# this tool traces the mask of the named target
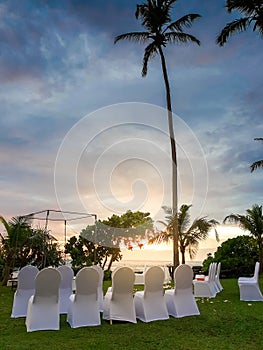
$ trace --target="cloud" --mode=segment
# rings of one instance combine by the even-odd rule
[[[144,46],[126,42],[113,43],[114,36],[131,30],[141,30],[140,24],[134,17],[137,1],[81,1],[65,0],[62,7],[60,0],[32,2],[13,0],[0,4],[0,38],[1,44],[0,67],[0,106],[1,188],[0,213],[11,216],[57,206],[54,185],[54,166],[59,147],[66,134],[82,117],[105,106],[130,101],[165,106],[165,92],[159,57],[149,62],[149,70],[146,78],[141,78],[142,61]],[[262,181],[262,171],[250,174],[249,165],[254,161],[262,158],[262,144],[254,141],[254,137],[262,137],[262,79],[259,73],[263,53],[260,38],[250,31],[233,37],[223,49],[215,44],[216,33],[231,19],[222,4],[215,2],[204,4],[190,1],[186,3],[177,3],[174,18],[190,12],[202,14],[202,18],[196,21],[190,31],[202,41],[202,45],[178,46],[167,47],[165,51],[168,66],[174,110],[186,124],[199,142],[207,165],[194,153],[196,142],[191,148],[191,138],[181,138],[180,124],[174,123],[178,141],[178,151],[180,203],[191,204],[194,196],[193,216],[207,215],[220,220],[231,212],[242,212],[251,205],[261,201]],[[169,141],[165,150],[166,156],[154,147],[147,147],[137,140],[143,137],[152,140],[156,146],[163,139],[156,133],[147,131],[142,128],[135,127],[112,131],[110,135],[100,135],[80,159],[78,185],[89,208],[103,218],[111,215],[112,211],[107,208],[102,209],[94,189],[90,190],[90,166],[101,157],[109,167],[114,156],[121,161],[112,172],[112,188],[103,185],[103,199],[109,208],[115,203],[114,196],[121,202],[130,201],[138,195],[139,201],[147,200],[144,208],[160,215],[157,209],[164,190],[164,205],[170,205],[170,186]],[[126,161],[120,157],[126,152],[138,156],[139,152],[145,152],[145,156],[156,157],[155,163],[165,181],[165,190],[161,189],[157,170],[138,160]],[[75,209],[76,204],[72,199],[70,181],[65,174],[62,182],[66,190],[65,201],[70,209]],[[97,183],[105,184],[105,169],[102,162],[96,175]],[[96,118],[89,126],[89,130],[102,127],[103,123]],[[126,145],[120,142],[123,135],[132,138],[135,142]],[[139,182],[134,185],[139,178],[148,183],[149,190]],[[167,130],[166,114],[161,124]],[[112,151],[101,156],[105,148]],[[208,180],[202,180],[208,170]]]

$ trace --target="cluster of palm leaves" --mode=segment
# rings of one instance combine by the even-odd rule
[[[7,282],[14,267],[20,268],[28,264],[32,264],[40,268],[41,268],[51,265],[57,266],[61,262],[62,256],[55,239],[46,229],[42,228],[32,229],[29,217],[15,217],[8,221],[2,216],[0,216],[0,221],[4,226],[6,231],[6,235],[0,234],[1,238],[0,240],[1,256],[3,260],[2,285],[6,285]]]
[[[165,230],[157,233],[150,241],[149,243],[159,243],[164,242],[168,243],[173,237],[174,226],[178,223],[178,239],[179,247],[181,255],[181,263],[185,265],[186,259],[185,260],[186,252],[187,251],[191,260],[194,258],[198,250],[199,242],[207,239],[211,230],[214,229],[215,233],[216,240],[219,241],[218,232],[217,234],[216,226],[220,223],[213,219],[209,219],[206,217],[202,217],[196,218],[191,222],[190,211],[192,205],[183,204],[180,208],[176,218],[173,212],[171,207],[165,206],[162,207],[166,215],[165,217],[166,221],[158,221],[165,226]]]

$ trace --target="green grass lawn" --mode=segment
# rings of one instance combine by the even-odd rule
[[[259,350],[263,349],[263,302],[239,302],[239,292],[236,279],[221,280],[224,290],[213,299],[198,300],[198,305],[201,315],[178,319],[172,318],[165,321],[157,321],[149,323],[138,322],[137,324],[123,323],[115,323],[111,325],[102,319],[102,326],[71,329],[66,320],[66,315],[61,316],[60,331],[42,331],[26,333],[25,318],[10,319],[13,297],[12,287],[0,287],[0,350],[21,350],[46,349],[51,350],[98,349],[133,349],[151,350],[155,349],[192,350],[228,350]],[[104,286],[105,291],[110,282],[106,282]],[[263,281],[260,279],[261,287],[263,287]]]

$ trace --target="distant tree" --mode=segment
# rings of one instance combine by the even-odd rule
[[[180,248],[182,264],[185,264],[185,254],[187,250],[191,259],[193,259],[197,252],[199,246],[199,242],[208,238],[209,231],[213,228],[215,228],[217,224],[219,224],[216,220],[212,219],[209,220],[205,217],[197,218],[191,223],[189,211],[192,205],[183,204],[180,208],[177,219],[178,223],[179,241],[179,248]],[[166,216],[166,222],[160,222],[167,227],[165,231],[157,234],[150,242],[167,241],[172,238],[171,230],[176,219],[170,207],[164,206],[163,208],[165,212]],[[217,233],[215,229],[216,238],[218,239]]]
[[[262,273],[263,263],[263,223],[262,206],[255,204],[254,204],[251,209],[247,209],[246,211],[246,215],[237,214],[233,214],[229,215],[225,218],[223,222],[225,223],[229,222],[230,223],[234,223],[239,224],[240,227],[245,230],[249,231],[251,235],[255,238],[258,246],[259,254],[260,270]]]
[[[2,245],[2,250],[4,262],[3,272],[2,279],[2,284],[6,285],[12,271],[13,267],[21,267],[21,261],[26,261],[25,256],[28,252],[25,248],[29,238],[31,231],[30,224],[28,220],[24,218],[20,217],[13,217],[10,221],[6,221],[4,217],[0,215],[0,222],[4,225],[6,232],[7,236],[1,235]]]
[[[111,236],[111,240],[119,244],[121,240],[128,248],[130,247],[137,246],[141,248],[144,245],[140,242],[145,239],[147,234],[148,233],[153,231],[153,221],[151,217],[149,212],[144,213],[140,211],[132,212],[130,209],[123,214],[119,216],[114,214],[106,220],[103,220],[102,223],[108,230]]]
[[[220,247],[218,247],[215,253],[213,258],[211,254],[203,261],[202,271],[205,273],[208,273],[209,266],[211,262],[221,262],[221,272],[222,276],[232,278],[237,278],[243,275],[248,276],[254,272],[255,261],[258,261],[259,256],[259,252],[256,239],[250,236],[246,235],[242,235],[231,239],[229,239],[222,243]]]
[[[120,247],[119,249],[120,244],[126,245],[127,248],[134,245],[141,247],[142,245],[141,241],[145,236],[146,232],[149,230],[153,230],[153,222],[149,215],[151,213],[144,213],[139,211],[135,212],[128,210],[127,212],[121,215],[114,214],[106,220],[96,222],[96,224],[88,226],[80,232],[81,241],[74,242],[76,248],[80,242],[82,248],[78,251],[72,250],[76,252],[76,257],[82,261],[82,264],[89,264],[96,263],[105,268],[107,268],[109,271],[114,261],[119,261],[122,257]],[[69,246],[66,244],[67,252],[69,252]],[[83,246],[84,243],[85,249]]]
[[[168,122],[170,138],[172,163],[172,206],[173,214],[176,216],[178,209],[177,204],[178,200],[177,187],[177,165],[176,144],[174,135],[170,86],[164,50],[168,44],[179,44],[194,43],[200,45],[200,41],[192,35],[184,32],[184,28],[190,28],[195,19],[202,17],[198,14],[188,14],[172,22],[171,13],[173,5],[177,0],[148,0],[138,5],[135,14],[136,19],[140,19],[145,31],[137,32],[132,32],[119,35],[115,38],[115,43],[121,40],[128,40],[133,42],[147,45],[144,51],[142,74],[143,78],[147,75],[148,67],[148,62],[157,55],[160,55],[163,76],[165,85],[166,97],[166,104],[168,115]],[[173,237],[173,266],[179,266],[178,236],[178,229],[176,221],[172,229]]]
[[[235,9],[245,16],[228,23],[222,30],[218,36],[216,41],[221,47],[225,44],[230,36],[236,33],[242,32],[247,30],[253,24],[252,31],[257,31],[262,37],[263,33],[263,0],[226,0],[226,7],[229,13],[232,13]]]
[[[251,172],[252,172],[257,169],[259,168],[263,168],[263,160],[260,160],[255,162],[250,166]],[[263,141],[263,138],[255,138],[255,140],[259,141],[257,140]]]
[[[62,262],[62,253],[56,241],[58,241],[44,228],[40,228],[36,229],[32,229],[30,236],[28,240],[27,247],[29,251],[26,262],[38,267],[40,269],[44,268],[48,266],[53,266],[58,267]]]
[[[101,221],[97,221],[95,225],[87,226],[88,227],[80,232],[80,237],[85,244],[88,249],[84,251],[86,255],[89,259],[89,263],[99,264],[104,270],[108,262],[107,270],[110,270],[111,266],[114,261],[118,261],[122,258],[120,249],[115,242],[115,247],[112,241],[113,235],[111,231],[108,226],[104,225]]]
[[[65,246],[65,253],[71,255],[72,262],[71,262],[73,270],[76,272],[85,266],[90,266],[93,264],[94,260],[94,250],[95,248],[94,243],[81,236],[78,237],[74,236],[69,239]]]
[[[4,264],[2,276],[2,284],[6,285],[11,273],[14,268],[21,268],[27,264],[31,264],[41,268],[48,266],[58,266],[62,259],[57,243],[51,241],[55,239],[44,229],[34,229],[31,227],[30,218],[18,217],[13,218],[9,221],[6,221],[4,217],[0,216],[0,221],[4,226],[6,231],[6,235],[1,235],[2,248],[1,248]]]

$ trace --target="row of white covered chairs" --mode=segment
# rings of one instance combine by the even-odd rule
[[[14,295],[13,305],[12,309],[11,318],[24,317],[27,315],[27,307],[29,298],[35,293],[35,279],[39,271],[37,267],[29,265],[27,265],[20,270],[18,276],[17,290]],[[75,284],[74,273],[71,267],[65,265],[57,267],[57,269],[61,275],[61,282],[59,288],[59,310],[60,314],[67,313],[69,305],[69,298],[72,294]],[[100,311],[103,311],[103,292],[102,288],[104,273],[103,269],[99,266],[95,265],[91,267],[98,271],[99,275],[98,295]]]
[[[163,287],[165,276],[163,269],[158,266],[149,267],[145,273],[144,282],[144,290],[135,292],[133,297],[133,291],[135,275],[132,269],[128,267],[120,267],[113,271],[112,276],[112,287],[109,287],[105,295],[104,302],[104,307],[103,318],[110,321],[124,321],[136,323],[138,319],[144,322],[148,322],[168,319],[170,315],[176,318],[200,314],[193,294],[192,287],[193,272],[190,266],[186,265],[181,265],[175,269],[174,274],[175,288],[164,291]]]
[[[220,281],[220,277],[221,263],[212,262],[209,266],[208,274],[207,276],[201,275],[196,275],[194,281],[193,279],[194,292],[194,296],[196,297],[207,298],[214,298],[223,288]]]
[[[72,269],[67,266],[61,266],[57,269],[51,268],[46,268],[40,271],[34,266],[28,265],[21,269],[18,275],[18,282],[17,289],[14,295],[11,317],[26,317],[26,321],[27,331],[51,329],[59,329],[59,315],[62,313],[67,313],[67,320],[72,327],[80,325],[96,325],[100,324],[100,313],[103,309],[103,294],[102,285],[104,272],[100,267],[95,265],[89,268],[82,269],[77,275],[74,282],[78,291],[74,295],[73,290],[73,280],[74,274]],[[86,324],[81,321],[81,313],[77,312],[79,304],[83,315],[85,312],[85,307],[88,307],[91,319],[86,317]],[[84,298],[86,301],[94,299],[90,306],[80,301]]]
[[[102,311],[100,295],[103,299],[102,284],[103,277],[99,268],[94,266],[81,269],[77,274],[75,280],[76,289],[74,294],[68,283],[62,282],[66,275],[69,281],[70,272],[66,267],[62,269],[48,268],[39,271],[31,266],[21,269],[18,279],[18,287],[14,297],[12,317],[26,316],[26,326],[28,332],[39,330],[58,330],[60,325],[60,313],[65,313],[65,304],[61,305],[61,301],[67,300],[67,321],[72,328],[101,325],[100,311]],[[103,306],[103,318],[111,321],[116,320],[136,323],[137,319],[147,322],[158,320],[168,319],[170,315],[176,317],[181,317],[200,314],[192,292],[192,284],[193,273],[191,267],[187,265],[181,265],[174,271],[174,276],[176,285],[174,289],[168,290],[164,293],[163,284],[165,276],[162,268],[157,266],[149,268],[145,275],[145,284],[144,291],[137,292],[133,295],[135,275],[133,270],[128,267],[120,267],[112,272],[112,286],[108,290],[105,296]],[[26,281],[31,284],[30,289],[26,291],[25,287]],[[67,299],[65,294],[70,295]],[[31,279],[28,277],[31,272]]]

